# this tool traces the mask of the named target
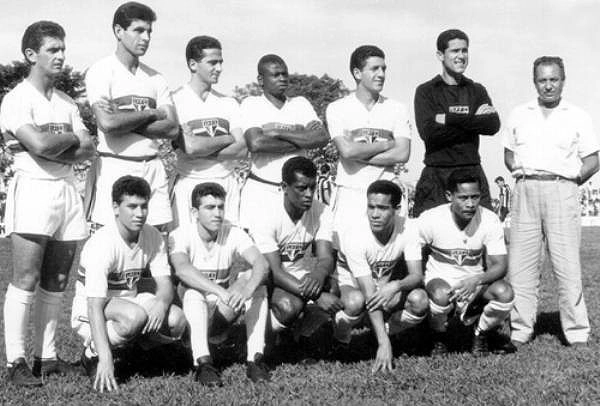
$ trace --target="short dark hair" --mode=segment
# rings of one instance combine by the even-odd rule
[[[350,59],[350,71],[353,76],[353,69],[356,68],[362,70],[364,67],[368,58],[373,57],[379,57],[385,59],[385,55],[383,51],[376,46],[372,45],[362,45],[355,49],[352,53]]]
[[[501,176],[499,176],[495,178],[494,182],[496,183],[500,181],[504,182],[505,181],[503,177]]]
[[[469,39],[466,33],[458,29],[450,29],[444,31],[440,33],[437,39],[437,51],[443,52],[447,49],[451,40],[457,39],[461,39],[466,41],[469,46]]]
[[[191,39],[188,43],[186,47],[186,61],[189,61],[191,59],[198,61],[202,59],[204,55],[203,51],[206,49],[222,49],[221,44],[216,38],[209,36],[203,35],[201,36],[197,36]]]
[[[479,175],[471,170],[467,169],[457,169],[452,172],[449,176],[446,182],[446,190],[447,190],[453,193],[457,191],[459,184],[470,183],[477,183],[481,188],[481,179]]]
[[[300,156],[289,158],[283,165],[282,170],[282,181],[289,185],[296,181],[296,173],[299,173],[307,177],[311,178],[315,178],[317,174],[316,166],[314,164],[310,159]]]
[[[191,204],[195,209],[199,208],[202,197],[207,196],[212,196],[216,198],[225,199],[226,195],[226,191],[220,184],[212,182],[205,182],[196,185],[193,190],[191,194]]]
[[[393,207],[397,207],[400,203],[402,198],[402,191],[400,187],[395,183],[391,181],[387,180],[378,180],[371,183],[368,187],[367,192],[367,196],[371,194],[381,194],[390,196],[390,201]]]
[[[121,177],[114,182],[112,189],[112,201],[120,204],[123,200],[123,196],[137,196],[149,200],[151,195],[151,190],[147,181],[140,177],[128,175]]]
[[[123,4],[117,8],[114,14],[112,26],[113,28],[117,25],[126,30],[129,27],[133,20],[141,20],[152,24],[156,19],[156,13],[148,6],[135,1],[131,1]]]
[[[273,54],[269,54],[262,56],[259,60],[257,66],[257,70],[259,75],[262,75],[264,71],[266,65],[271,64],[275,64],[285,66],[287,69],[287,66],[285,62],[280,56]]]
[[[566,79],[564,63],[561,57],[553,56],[541,56],[536,59],[533,64],[533,75],[534,81],[536,78],[536,70],[539,65],[550,65],[554,64],[558,66],[561,72],[561,79],[564,80]]]
[[[24,56],[25,56],[25,49],[31,49],[38,53],[43,43],[45,37],[53,38],[57,38],[61,40],[64,40],[66,34],[61,25],[51,21],[38,21],[28,26],[23,35],[22,39],[21,50]],[[25,58],[28,64],[29,62],[26,57]]]

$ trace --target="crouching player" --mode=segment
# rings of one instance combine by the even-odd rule
[[[428,246],[431,252],[426,265],[425,277],[426,287],[429,297],[430,315],[430,325],[434,334],[434,345],[432,354],[439,355],[447,352],[446,326],[449,313],[454,310],[462,323],[466,325],[474,324],[479,318],[475,331],[472,352],[478,356],[488,353],[488,340],[502,324],[509,315],[513,304],[513,291],[510,285],[502,279],[507,272],[507,259],[503,229],[498,217],[491,211],[479,205],[481,194],[479,176],[465,168],[451,173],[447,181],[446,194],[449,203],[426,211],[417,219],[420,246]],[[507,340],[499,350],[503,352],[515,352],[514,346]]]
[[[339,236],[338,264],[335,274],[339,287],[344,308],[336,314],[334,335],[337,340],[346,344],[350,342],[352,327],[360,321],[366,309],[378,343],[378,349],[372,371],[391,371],[393,367],[392,360],[392,350],[389,335],[393,335],[422,322],[427,314],[428,301],[427,294],[422,288],[423,278],[420,247],[414,243],[414,233],[409,232],[405,218],[396,215],[403,194],[397,184],[386,180],[378,180],[369,185],[367,192],[367,214],[370,230],[363,226],[357,227]],[[405,260],[407,272],[403,271]]]
[[[111,348],[120,347],[141,336],[149,340],[162,341],[181,337],[187,324],[182,310],[171,304],[174,295],[165,243],[159,231],[145,223],[148,213],[148,204],[151,192],[148,183],[140,177],[125,176],[118,179],[112,187],[112,198],[115,221],[96,232],[86,243],[82,251],[72,313],[72,327],[84,340],[85,349],[81,358],[82,364],[93,381],[93,388],[102,392],[105,388],[109,391],[117,389]],[[156,294],[137,292],[137,284],[144,269],[148,268],[156,284]]]
[[[282,168],[282,186],[284,193],[283,200],[269,217],[261,219],[251,231],[259,249],[265,256],[272,272],[273,282],[270,316],[272,331],[280,332],[293,324],[304,310],[308,301],[313,300],[323,310],[333,313],[341,309],[341,301],[331,294],[323,291],[324,284],[333,271],[334,264],[331,241],[332,235],[332,214],[327,206],[313,199],[316,186],[316,166],[306,157],[293,157],[286,161]],[[316,258],[307,258],[312,249]]]
[[[268,309],[266,286],[260,286],[266,279],[268,272],[267,262],[244,231],[224,220],[226,192],[218,183],[207,182],[195,186],[191,194],[191,217],[194,222],[192,226],[178,227],[169,237],[171,262],[181,282],[179,290],[183,303],[183,309],[190,326],[192,351],[196,370],[195,379],[204,385],[222,385],[219,375],[212,363],[208,345],[209,338],[222,336],[241,313],[245,305],[245,320],[247,335],[247,375],[253,382],[270,380],[269,373],[263,361],[263,356]],[[253,269],[235,275],[232,271],[235,259],[241,257],[251,265]]]

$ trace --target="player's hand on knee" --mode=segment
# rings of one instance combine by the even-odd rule
[[[372,373],[374,374],[380,371],[384,373],[388,372],[392,372],[393,368],[393,359],[392,348],[391,344],[389,340],[385,343],[380,344],[377,350],[376,357],[372,369]]]
[[[479,287],[480,277],[478,276],[473,276],[464,279],[459,282],[453,287],[452,292],[449,299],[451,301],[455,300],[458,301],[468,301],[472,300],[477,290],[478,285]]]
[[[301,285],[300,285],[302,296],[308,299],[316,300],[321,292],[323,283],[316,278],[310,275],[305,275],[301,280]]]
[[[226,302],[228,306],[232,308],[236,313],[240,312],[245,302],[249,299],[250,295],[246,292],[244,288],[241,288],[237,286],[233,286],[228,292],[229,294],[229,298],[228,302]]]
[[[114,366],[112,362],[103,362],[99,361],[97,366],[97,370],[93,386],[94,390],[96,390],[102,393],[105,387],[108,392],[114,391],[118,391],[118,385],[115,378],[114,373]]]
[[[381,309],[386,308],[397,292],[391,284],[383,284],[366,302],[366,307],[368,311],[373,311]]]
[[[165,320],[168,309],[168,305],[159,300],[155,300],[153,306],[149,309],[147,313],[148,317],[147,322],[142,331],[142,334],[150,334],[158,332],[162,326]]]
[[[323,310],[333,315],[339,311],[344,309],[343,301],[342,303],[341,299],[331,293],[323,292],[316,301],[316,304]]]

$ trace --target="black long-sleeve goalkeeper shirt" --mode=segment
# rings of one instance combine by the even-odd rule
[[[478,152],[479,144],[479,135],[494,135],[500,128],[500,121],[497,113],[480,115],[474,115],[478,108],[484,104],[492,105],[491,101],[484,86],[463,76],[458,85],[449,85],[444,82],[442,76],[438,75],[431,80],[418,86],[415,95],[414,104],[416,125],[420,136],[425,144],[425,151],[424,164],[428,166],[450,167],[455,166],[480,164],[480,157]],[[435,121],[436,114],[445,114],[445,124],[440,124]]]

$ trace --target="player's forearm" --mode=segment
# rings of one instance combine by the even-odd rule
[[[488,266],[484,273],[481,276],[480,285],[488,285],[502,278],[506,275],[508,266],[507,255],[503,255],[501,256],[487,256],[487,264]]]
[[[147,138],[152,139],[164,139],[175,140],[179,133],[179,127],[177,123],[173,120],[169,118],[159,120],[144,124],[136,128],[134,131],[135,132]]]
[[[94,140],[88,135],[80,137],[80,146],[73,146],[57,156],[55,160],[64,163],[69,164],[73,164],[81,162],[91,158],[95,156],[96,152],[96,146]]]
[[[383,313],[381,310],[376,310],[368,312],[368,316],[370,320],[372,328],[377,340],[378,344],[381,345],[387,342],[389,342],[389,338],[386,331]]]
[[[508,148],[504,148],[504,163],[506,168],[511,172],[518,168],[517,167],[515,159],[514,152]]]
[[[589,155],[583,158],[582,159],[582,166],[580,170],[580,173],[577,179],[578,185],[582,185],[590,178],[599,170],[599,161],[598,152]]]
[[[106,300],[105,298],[87,298],[88,316],[90,325],[90,329],[95,349],[100,360],[112,362],[112,353],[106,327],[106,323],[107,321],[104,314],[104,308]]]
[[[311,149],[324,147],[329,141],[329,137],[326,131],[323,127],[320,127],[315,129],[308,129],[288,131],[281,131],[277,138],[291,143],[300,149]]]
[[[155,109],[147,109],[140,111],[116,111],[110,113],[95,107],[94,110],[98,127],[105,133],[114,136],[125,134],[132,132],[137,128],[146,125],[155,121],[159,118],[159,111]]]
[[[212,137],[205,137],[185,136],[186,148],[186,153],[193,157],[206,157],[220,152],[224,149],[235,143],[235,139],[230,135],[222,135],[224,136]]]
[[[200,292],[207,294],[218,294],[221,288],[221,287],[207,278],[198,270],[192,266],[183,266],[175,265],[172,256],[171,258],[172,263],[175,270],[175,275],[187,286]]]
[[[452,113],[446,113],[446,126],[455,127],[466,131],[484,135],[494,135],[500,130],[500,120],[498,115],[495,111],[494,113],[474,115],[468,115]]]
[[[264,134],[256,134],[250,137],[246,136],[246,141],[248,149],[251,153],[262,152],[286,153],[295,151],[299,148],[291,143],[287,141],[277,138],[263,135]]]
[[[292,293],[298,296],[302,296],[302,292],[300,288],[300,281],[289,273],[282,270],[272,270],[273,274],[273,282],[275,286],[279,287],[284,290]]]
[[[343,137],[339,137],[334,140],[339,153],[339,155],[345,159],[359,161],[367,161],[378,154],[382,153],[391,149],[395,146],[395,141],[387,141],[371,143],[370,144],[353,142]]]
[[[174,289],[173,285],[169,276],[161,276],[154,279],[156,283],[156,291],[155,295],[157,300],[161,301],[164,305],[168,307],[172,302],[174,298]]]
[[[246,145],[244,141],[236,141],[217,152],[216,156],[221,159],[227,159],[232,160],[239,159],[243,159],[247,158],[248,154],[248,150]]]
[[[387,167],[395,165],[401,163],[405,163],[408,161],[410,154],[410,143],[408,148],[404,147],[395,147],[389,150],[380,153],[372,157],[365,162],[370,165]]]
[[[47,159],[54,160],[63,153],[71,148],[78,148],[81,142],[78,136],[71,132],[67,132],[60,134],[51,134],[43,133],[36,142],[28,143],[24,143],[24,144],[29,152]]]
[[[333,257],[329,256],[318,257],[314,268],[313,273],[321,282],[324,282],[326,278],[332,274],[334,269],[335,263]]]

